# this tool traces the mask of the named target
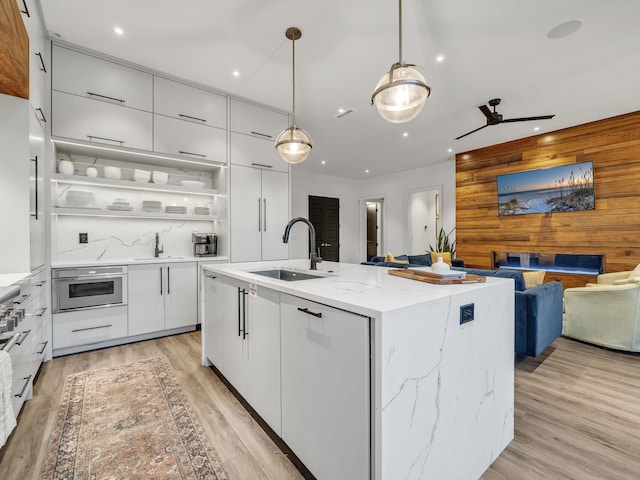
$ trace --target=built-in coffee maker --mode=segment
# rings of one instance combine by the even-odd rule
[[[194,245],[194,256],[217,256],[217,249],[218,237],[216,233],[192,233],[192,241]]]

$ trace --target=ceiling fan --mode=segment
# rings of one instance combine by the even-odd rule
[[[497,98],[495,99],[491,99],[488,103],[489,106],[493,107],[493,113],[487,105],[482,105],[478,107],[486,117],[487,121],[486,125],[480,127],[455,138],[457,140],[486,127],[492,125],[496,125],[502,123],[506,123],[528,121],[550,119],[556,115],[550,115],[527,117],[504,119],[502,115],[496,112],[496,106],[500,104],[501,99]]]

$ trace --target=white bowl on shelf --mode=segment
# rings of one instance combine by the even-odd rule
[[[121,179],[121,170],[119,167],[109,166],[104,166],[104,177],[110,179]]]
[[[149,182],[149,181],[151,177],[151,172],[146,170],[134,169],[134,173],[133,177],[136,182],[145,183]]]
[[[180,183],[183,186],[193,188],[202,188],[205,186],[205,182],[201,181],[187,180],[181,180]]]
[[[160,184],[162,185],[167,184],[168,180],[168,173],[159,171],[153,171],[152,174],[152,182],[155,184]]]

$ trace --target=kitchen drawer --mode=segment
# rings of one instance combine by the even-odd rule
[[[20,344],[16,343],[10,351],[13,371],[12,380],[12,405],[16,418],[23,404],[31,396],[31,386],[33,379],[33,375],[31,372],[32,363],[29,348],[30,348],[31,332],[21,332]]]
[[[281,159],[275,146],[274,142],[262,140],[263,139],[231,132],[230,147],[230,163],[237,165],[242,165],[284,172],[288,172],[288,168],[289,164]]]
[[[52,91],[52,136],[65,137],[115,146],[148,150],[152,150],[153,114],[130,108],[126,108],[77,96],[71,94]]]
[[[288,127],[288,115],[277,111],[234,99],[231,99],[231,131],[242,133],[275,142],[276,138],[284,129]]]
[[[164,153],[181,156],[192,159],[214,161],[220,163],[226,163],[226,130],[176,119],[160,115],[154,115],[154,151]]]
[[[216,127],[223,129],[227,128],[226,96],[207,91],[178,82],[155,76],[154,81],[154,113],[172,117],[185,121],[190,121],[198,124]]]
[[[117,105],[151,112],[153,104],[153,75],[92,56],[54,45],[53,50],[53,58],[52,89]]]
[[[80,310],[53,315],[53,350],[83,345],[88,345],[125,337],[128,330],[127,306]]]

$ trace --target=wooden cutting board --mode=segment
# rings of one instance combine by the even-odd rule
[[[463,278],[437,278],[418,274],[407,269],[393,269],[388,271],[389,274],[401,277],[428,283],[441,285],[456,284],[483,283],[486,281],[486,277],[476,275],[468,274]]]

